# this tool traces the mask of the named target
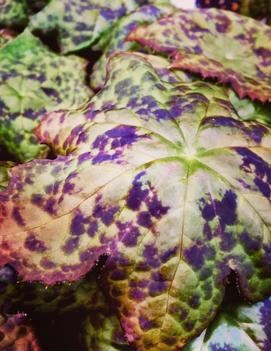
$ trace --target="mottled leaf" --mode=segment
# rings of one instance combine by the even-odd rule
[[[241,293],[253,302],[262,299],[271,291],[270,199],[271,130],[258,123],[241,121],[235,112],[224,89],[205,82],[179,83],[169,82],[168,73],[164,79],[142,54],[120,53],[110,60],[108,81],[103,89],[81,110],[54,112],[45,117],[37,131],[42,142],[47,143],[61,156],[54,160],[38,160],[14,167],[8,188],[1,195],[0,231],[1,235],[0,264],[10,263],[25,280],[42,280],[48,284],[61,280],[76,280],[88,271],[102,253],[109,255],[103,278],[106,283],[106,290],[117,309],[128,341],[134,343],[139,351],[170,351],[184,346],[190,339],[199,334],[214,317],[223,299],[225,279],[233,269],[239,277]]]
[[[41,350],[38,344],[31,326],[30,326],[25,314],[20,313],[10,317],[6,318],[0,314],[0,349],[4,351],[39,351]]]
[[[58,316],[64,313],[66,318],[72,318],[74,312],[81,311],[83,322],[83,328],[80,332],[80,344],[85,346],[86,349],[92,351],[107,351],[120,350],[118,346],[128,345],[124,338],[119,321],[112,308],[106,300],[100,287],[97,282],[96,274],[89,274],[83,279],[77,282],[70,284],[64,283],[46,287],[38,283],[21,283],[17,281],[16,275],[10,267],[6,266],[0,270],[0,311],[11,314],[15,311],[21,311],[29,313],[32,316],[42,316],[43,319],[48,319],[50,315]]]
[[[103,43],[99,45],[103,50],[103,54],[97,62],[94,67],[91,76],[91,86],[96,90],[100,89],[104,84],[106,77],[106,64],[109,57],[111,55],[115,52],[122,51],[134,51],[138,49],[138,45],[134,43],[124,41],[128,34],[140,24],[149,23],[162,16],[171,12],[173,8],[169,6],[159,6],[148,5],[141,7],[137,10],[121,19],[112,29],[113,30],[108,31],[107,36],[103,36]]]
[[[258,99],[262,101],[271,101],[271,28],[254,20],[231,12],[213,9],[191,11],[180,10],[169,16],[147,26],[139,26],[128,36],[129,40],[134,40],[156,51],[173,55],[173,68],[185,69],[195,73],[199,73],[205,78],[218,78],[220,83],[229,83],[241,98],[248,96],[253,99]]]
[[[97,278],[95,274],[89,274],[79,281],[72,283],[60,283],[50,286],[35,282],[31,283],[27,282],[20,282],[17,277],[15,272],[9,266],[5,266],[0,269],[0,312],[13,314],[17,311],[22,311],[26,313],[39,314],[54,313],[58,315],[77,310],[82,310],[86,313],[91,312],[106,311],[108,314],[109,307],[97,282]]]
[[[27,4],[25,0],[2,0],[0,3],[0,26],[6,27],[22,25],[26,25],[28,20],[29,8],[28,10]]]
[[[220,311],[216,318],[204,332],[194,341],[184,348],[184,351],[267,351],[271,350],[271,298],[269,298],[254,305],[230,305]]]
[[[134,350],[126,341],[118,319],[110,310],[105,311],[101,311],[95,312],[90,313],[86,319],[84,324],[84,328],[82,332],[82,343],[86,345],[86,349],[90,351],[130,351]]]
[[[0,3],[0,26],[7,27],[13,27],[17,28],[19,27],[26,26],[29,20],[30,15],[42,9],[45,5],[49,3],[50,0],[2,0]]]
[[[61,57],[50,51],[36,38],[26,31],[4,46],[0,51],[0,143],[2,144],[21,161],[25,161],[44,154],[47,148],[39,144],[37,139],[32,132],[41,117],[46,113],[56,108],[61,108],[80,104],[87,100],[90,95],[90,90],[85,84],[85,61],[76,57]]]
[[[48,32],[57,29],[59,42],[62,52],[65,53],[82,49],[91,45],[100,38],[100,36],[110,29],[111,26],[120,18],[124,16],[129,12],[134,10],[145,1],[141,0],[116,0],[112,1],[104,0],[52,0],[44,9],[32,17],[30,24],[30,28],[36,30],[40,30],[44,32]]]

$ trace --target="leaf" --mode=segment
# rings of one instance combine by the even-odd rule
[[[125,41],[127,36],[137,25],[146,23],[150,23],[163,15],[168,14],[174,9],[170,6],[159,6],[147,5],[141,7],[138,9],[119,20],[113,28],[105,35],[102,38],[103,43],[99,42],[99,47],[103,49],[103,54],[94,66],[90,81],[93,89],[97,90],[101,89],[105,82],[106,78],[106,64],[109,56],[116,52],[121,51],[135,51],[139,48],[137,44]]]
[[[235,94],[233,90],[229,89],[229,96],[230,100],[241,119],[254,121],[256,120],[261,123],[271,126],[271,104],[267,103],[263,104],[257,101],[251,101],[251,100],[247,98],[241,99]]]
[[[37,342],[33,331],[26,318],[26,315],[20,313],[13,316],[11,316],[6,320],[4,316],[0,316],[0,350],[21,351],[26,351],[30,350],[35,351],[39,351],[41,350]]]
[[[57,30],[60,47],[63,53],[72,52],[90,46],[96,41],[120,18],[124,16],[129,12],[137,8],[144,1],[140,0],[115,0],[110,2],[106,0],[75,0],[71,2],[70,0],[52,0],[44,9],[32,17],[30,23],[31,30],[39,30],[46,33],[47,31]]]
[[[11,31],[7,29],[0,29],[0,49],[3,46],[12,39],[13,39],[14,35],[15,34]]]
[[[205,78],[217,78],[220,83],[229,83],[241,98],[248,96],[253,99],[257,99],[261,101],[271,101],[271,28],[259,22],[230,12],[214,9],[188,11],[178,10],[174,14],[147,26],[139,26],[128,36],[129,40],[137,42],[158,52],[170,54],[173,58],[172,67],[184,69],[194,73],[199,73]]]
[[[5,266],[0,269],[0,312],[13,314],[17,311],[22,311],[32,315],[37,314],[41,314],[45,315],[49,313],[53,313],[57,315],[63,314],[80,310],[88,314],[91,312],[96,313],[100,311],[109,313],[109,306],[98,284],[96,274],[89,274],[79,281],[72,283],[60,283],[50,286],[46,286],[40,283],[20,282],[10,266]]]
[[[12,167],[16,165],[12,162],[6,162],[0,161],[0,191],[4,190],[7,186],[9,181],[9,172]]]
[[[51,320],[50,316],[59,317],[59,315],[64,314],[66,319],[73,318],[74,313],[80,310],[83,328],[80,333],[80,344],[85,345],[85,348],[94,351],[104,351],[123,350],[119,346],[128,345],[120,326],[118,319],[110,305],[105,298],[97,281],[95,274],[89,274],[83,279],[77,282],[70,284],[64,283],[46,287],[38,283],[21,283],[17,281],[16,275],[10,267],[6,266],[0,269],[0,311],[11,314],[15,311],[23,311],[28,313],[33,317],[37,316],[45,320]]]
[[[41,280],[48,284],[63,280],[76,280],[90,270],[101,254],[110,255],[103,273],[107,291],[117,309],[127,339],[141,351],[170,351],[182,347],[192,338],[199,334],[215,316],[223,298],[225,279],[233,269],[239,277],[241,292],[252,301],[263,299],[271,290],[270,241],[270,152],[271,132],[269,128],[253,122],[242,122],[235,112],[224,89],[205,82],[171,83],[161,77],[144,55],[120,52],[109,61],[107,85],[83,109],[53,113],[44,118],[37,131],[40,140],[50,145],[59,156],[54,160],[37,160],[13,168],[9,186],[1,195],[0,234],[0,264],[10,263],[24,280]]]
[[[82,333],[82,340],[84,345],[86,345],[86,349],[90,351],[132,351],[133,349],[128,344],[125,340],[118,320],[116,316],[111,313],[104,314],[100,313],[91,313],[86,319],[84,325],[84,329]]]
[[[271,348],[271,327],[270,323],[271,319],[271,297],[254,305],[231,305],[222,310],[211,324],[208,329],[203,332],[197,339],[184,348],[184,351],[269,351]]]
[[[43,145],[39,144],[37,138],[33,135],[33,130],[42,116],[53,109],[67,107],[72,105],[77,106],[87,100],[91,93],[85,84],[85,70],[86,62],[80,58],[74,57],[61,57],[49,51],[40,41],[27,31],[26,31],[4,46],[0,51],[0,143],[2,144],[21,161],[26,161],[45,154],[47,148]]]
[[[26,25],[28,20],[28,14],[29,14],[27,5],[25,0],[4,0],[0,2],[0,26],[7,27]]]

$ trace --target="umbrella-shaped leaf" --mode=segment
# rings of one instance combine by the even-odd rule
[[[57,29],[58,33],[59,42],[62,52],[66,53],[72,51],[79,50],[92,44],[114,24],[119,18],[124,16],[129,12],[137,8],[140,4],[145,2],[142,0],[116,0],[112,1],[104,0],[52,0],[44,9],[32,17],[30,24],[30,29],[39,30],[46,32]]]
[[[115,304],[128,340],[136,345],[138,350],[154,350],[169,351],[185,345],[187,341],[200,333],[215,315],[224,295],[224,281],[233,269],[239,277],[242,293],[252,301],[263,299],[271,289],[270,238],[270,194],[271,130],[259,124],[240,121],[223,89],[205,82],[173,83],[160,79],[155,68],[140,54],[120,53],[111,59],[108,69],[110,73],[106,85],[84,109],[49,114],[42,122],[37,132],[41,141],[49,144],[60,156],[55,160],[37,160],[13,168],[9,186],[1,195],[0,235],[1,239],[0,264],[10,263],[25,280],[42,280],[47,283],[63,280],[74,280],[86,273],[94,264],[100,255],[106,253],[110,256],[104,273],[108,292]]]
[[[27,321],[26,315],[22,314],[18,314],[6,318],[0,314],[0,350],[21,351],[28,351],[30,350],[35,351],[39,351],[41,350],[38,344],[32,328],[29,324],[28,319]]]
[[[83,103],[90,95],[90,90],[85,84],[85,61],[76,57],[61,57],[54,53],[49,51],[40,41],[27,31],[26,31],[4,46],[0,51],[0,143],[4,145],[10,152],[16,155],[19,160],[23,161],[31,159],[40,155],[44,154],[46,147],[39,144],[37,139],[33,133],[33,129],[44,114],[56,108],[66,107]]]
[[[218,78],[220,83],[230,83],[240,97],[248,96],[253,99],[258,99],[262,101],[271,101],[271,30],[268,26],[249,18],[231,12],[214,9],[188,11],[180,10],[169,16],[147,26],[139,26],[129,36],[129,40],[136,41],[159,52],[167,53],[174,56],[172,67],[185,69],[195,73],[199,73],[206,78]]]
[[[100,89],[104,84],[106,77],[106,64],[109,56],[115,52],[122,51],[132,51],[138,49],[138,45],[134,43],[124,41],[128,34],[138,25],[152,22],[156,19],[166,14],[171,12],[173,8],[169,6],[159,6],[147,5],[142,7],[137,10],[121,19],[107,34],[108,38],[103,37],[103,42],[106,42],[102,46],[103,50],[103,54],[94,66],[93,71],[91,77],[91,86],[96,90]],[[101,47],[101,43],[99,46]]]
[[[219,312],[215,319],[205,331],[196,339],[184,348],[184,351],[269,351],[271,348],[271,297],[254,305],[234,305],[227,306]]]

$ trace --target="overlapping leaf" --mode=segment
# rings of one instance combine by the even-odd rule
[[[50,0],[2,0],[0,3],[0,27],[14,27],[18,28],[19,27],[26,26],[28,22],[29,17],[32,13],[42,9]]]
[[[263,104],[257,101],[251,101],[250,99],[246,98],[241,99],[235,94],[233,90],[229,89],[229,96],[230,100],[241,119],[254,121],[256,120],[261,123],[271,126],[271,104],[267,103]]]
[[[58,33],[59,42],[62,52],[66,53],[72,51],[79,50],[92,44],[103,34],[120,18],[124,16],[129,12],[134,10],[145,1],[141,0],[116,0],[112,1],[104,0],[52,0],[44,9],[32,17],[30,24],[30,28],[46,32],[57,29]]]
[[[127,345],[128,350],[131,350],[125,340],[119,321],[110,305],[106,300],[97,282],[95,274],[88,274],[88,276],[81,280],[72,284],[67,284],[63,283],[47,287],[38,283],[19,283],[15,273],[7,266],[0,269],[0,311],[11,314],[15,311],[21,311],[29,313],[32,316],[41,316],[45,320],[49,318],[53,315],[58,317],[62,314],[65,314],[66,318],[72,318],[73,314],[80,310],[83,328],[77,341],[88,350],[93,351],[107,351],[120,350],[119,346]]]
[[[129,351],[133,351],[133,348],[129,345],[125,339],[118,320],[116,316],[111,313],[99,314],[90,314],[85,322],[84,329],[82,335],[82,341],[84,345],[86,345],[87,350],[92,351]]]
[[[271,30],[268,26],[249,18],[230,12],[214,9],[189,11],[180,10],[171,15],[145,27],[141,26],[134,30],[129,36],[129,40],[134,40],[157,51],[174,55],[172,67],[185,69],[195,73],[199,73],[206,78],[218,78],[220,83],[230,83],[241,98],[246,96],[263,101],[271,101]]]
[[[100,311],[109,313],[109,304],[107,304],[103,294],[97,282],[97,278],[94,274],[90,274],[86,277],[72,284],[66,283],[60,283],[50,286],[46,286],[40,283],[27,283],[21,282],[17,279],[16,275],[9,266],[4,266],[0,271],[0,312],[12,314],[16,311],[22,311],[26,313],[37,314],[55,313],[59,315],[77,310],[84,310],[85,313],[94,312],[98,313]]]
[[[76,57],[61,57],[50,51],[36,38],[27,31],[4,46],[0,51],[0,143],[4,145],[10,152],[16,155],[19,160],[23,161],[28,160],[43,154],[46,150],[45,146],[41,146],[32,131],[37,124],[40,118],[47,112],[57,108],[66,107],[83,103],[90,95],[90,91],[85,84],[85,61]]]
[[[41,350],[38,344],[32,329],[27,320],[26,316],[23,314],[16,314],[18,315],[11,316],[6,319],[4,316],[0,315],[0,349],[10,351],[29,351],[27,350],[35,351],[39,351]]]
[[[169,351],[183,346],[192,338],[203,330],[216,313],[224,294],[224,280],[233,269],[239,277],[242,293],[252,301],[263,299],[271,290],[270,241],[270,155],[271,131],[258,123],[241,121],[235,113],[226,93],[218,87],[204,82],[182,83],[170,82],[170,73],[165,70],[162,80],[154,66],[143,55],[123,53],[111,58],[108,80],[103,90],[82,110],[53,113],[44,119],[38,130],[39,139],[50,145],[60,156],[55,160],[38,160],[13,168],[9,187],[1,195],[0,231],[1,235],[1,264],[10,263],[25,280],[41,280],[50,283],[60,280],[74,280],[88,271],[100,255],[106,253],[110,255],[104,275],[109,295],[115,303],[128,341],[134,343],[138,350]]]
[[[0,26],[7,27],[20,25],[24,25],[27,23],[28,19],[29,10],[27,4],[25,0],[4,0],[0,2]]]
[[[91,86],[96,90],[100,89],[104,85],[106,77],[106,64],[109,56],[115,52],[122,51],[132,51],[138,48],[137,44],[125,41],[127,36],[137,25],[152,22],[162,16],[171,12],[173,8],[169,6],[159,6],[148,5],[141,7],[137,10],[121,19],[107,34],[108,38],[107,39],[105,35],[103,38],[103,44],[99,43],[103,50],[103,54],[94,66],[93,71],[91,77]]]
[[[269,351],[271,348],[271,298],[253,305],[228,306],[218,314],[216,318],[211,324],[208,329],[203,332],[197,339],[189,344],[183,351],[265,351]]]

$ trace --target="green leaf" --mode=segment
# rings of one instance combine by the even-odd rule
[[[83,329],[80,332],[79,342],[87,349],[91,351],[107,351],[120,350],[119,346],[128,345],[120,326],[119,321],[112,308],[105,298],[98,283],[96,275],[91,273],[79,281],[71,284],[65,283],[58,284],[51,286],[45,286],[39,283],[23,283],[18,281],[15,273],[7,265],[0,270],[0,282],[1,286],[0,305],[0,311],[11,314],[17,311],[22,311],[28,313],[32,316],[38,316],[46,320],[51,319],[51,315],[59,317],[64,314],[66,318],[72,318],[74,313],[80,312],[81,316]]]
[[[51,0],[49,4],[41,11],[32,17],[30,23],[31,30],[40,30],[45,32],[57,30],[60,47],[63,53],[72,52],[90,46],[102,36],[120,17],[124,16],[129,12],[137,8],[144,1],[138,0],[115,0],[110,2],[107,0],[75,0],[71,2],[70,0]]]
[[[72,283],[68,283],[64,282],[49,286],[36,282],[20,282],[15,274],[9,266],[5,266],[0,269],[1,292],[0,301],[0,311],[11,314],[17,311],[22,311],[31,315],[53,313],[57,315],[63,314],[80,310],[87,314],[91,312],[105,311],[109,314],[109,306],[97,282],[97,278],[95,274],[89,274],[79,281]]]
[[[127,342],[124,337],[118,318],[111,312],[107,311],[103,312],[101,311],[97,311],[89,314],[85,321],[84,326],[82,333],[82,341],[85,346],[86,344],[86,349],[90,351],[121,351],[123,350],[128,351],[132,351],[132,349]]]
[[[248,120],[257,121],[266,125],[271,126],[271,104],[267,102],[267,103],[264,104],[257,101],[253,101],[247,98],[240,99],[234,91],[230,89],[229,92],[229,96],[230,100],[241,119]]]
[[[25,25],[27,24],[29,12],[27,4],[25,0],[4,0],[0,2],[0,26],[4,27],[8,27]]]
[[[185,347],[183,351],[264,351],[269,351],[271,348],[271,328],[270,324],[271,318],[271,297],[262,302],[252,305],[233,305],[227,306],[219,312],[215,319],[205,331],[195,340]]]
[[[54,53],[49,51],[39,40],[27,31],[26,31],[4,46],[0,51],[0,143],[2,144],[21,161],[26,161],[46,154],[47,149],[44,145],[40,145],[37,139],[33,134],[33,130],[42,116],[53,109],[71,106],[78,106],[87,100],[91,92],[85,84],[85,70],[86,62],[80,58],[71,56],[67,57],[61,57]]]
[[[0,191],[4,190],[7,186],[9,181],[9,171],[15,164],[12,162],[4,162],[0,161]]]
[[[30,326],[25,314],[19,313],[13,316],[10,316],[7,318],[0,314],[0,349],[3,350],[25,351],[28,350],[37,351],[41,351],[31,326]]]
[[[139,26],[128,36],[129,40],[137,42],[158,52],[173,55],[173,62],[172,67],[184,69],[194,73],[199,73],[205,78],[217,78],[220,83],[229,83],[241,98],[248,96],[252,99],[257,99],[261,101],[271,101],[271,28],[257,21],[231,12],[213,9],[191,11],[179,10],[173,14],[145,27]]]
[[[139,47],[136,43],[126,42],[125,40],[127,36],[137,25],[151,23],[156,19],[160,17],[170,13],[174,9],[170,6],[161,6],[145,5],[136,10],[130,14],[119,20],[107,34],[103,36],[98,44],[99,48],[103,49],[103,54],[99,60],[95,63],[91,77],[91,85],[93,89],[98,90],[103,87],[106,79],[106,66],[109,56],[116,52],[123,51],[136,51]]]
[[[108,68],[109,75],[105,87],[82,109],[54,112],[45,117],[37,130],[40,140],[50,145],[59,156],[54,160],[38,160],[14,167],[8,188],[0,194],[1,207],[0,220],[0,264],[10,263],[24,280],[40,280],[49,284],[63,280],[76,280],[90,270],[102,254],[109,255],[103,277],[107,292],[116,307],[128,341],[135,344],[139,351],[169,351],[179,349],[201,332],[216,315],[224,295],[224,281],[233,269],[238,274],[242,294],[252,301],[262,300],[271,290],[270,196],[271,130],[257,122],[243,122],[235,112],[224,89],[202,81],[183,83],[169,78],[175,75],[165,69],[160,79],[160,72],[144,54],[120,53],[111,58]]]

